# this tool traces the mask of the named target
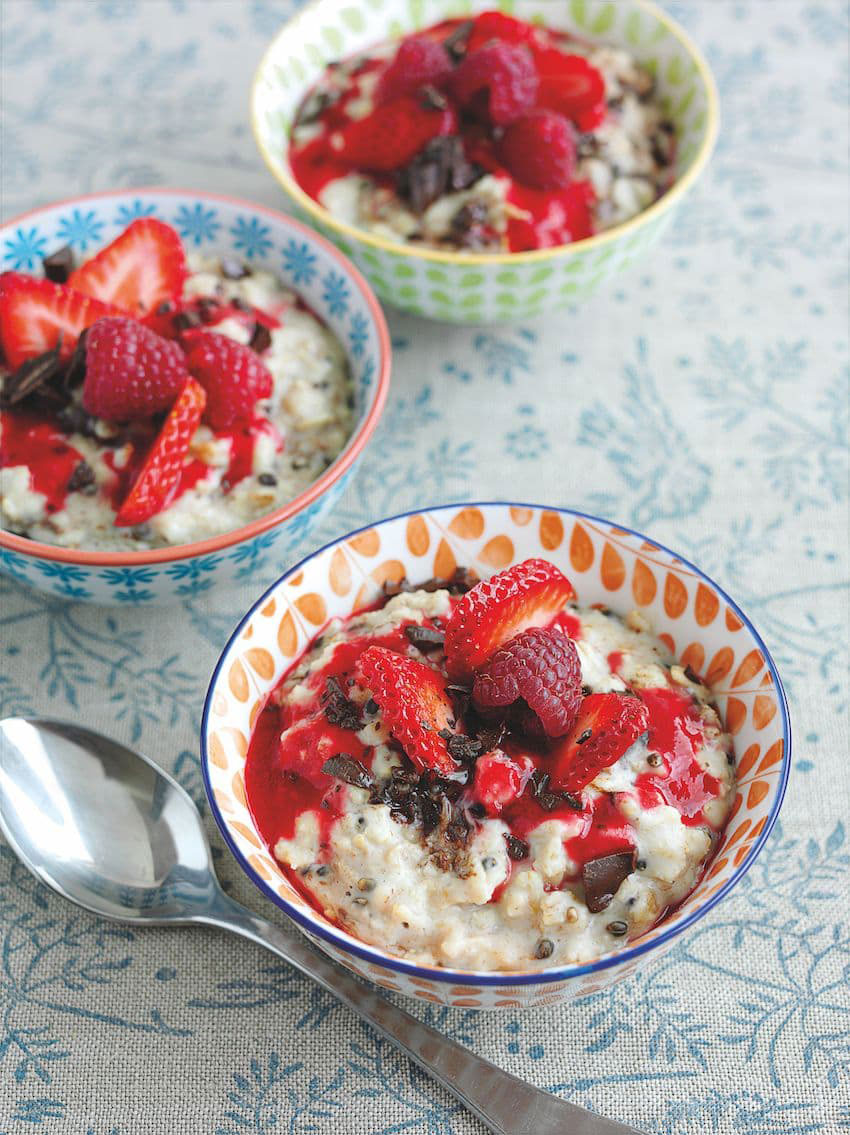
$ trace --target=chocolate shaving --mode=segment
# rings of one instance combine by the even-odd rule
[[[484,201],[474,200],[465,203],[453,216],[450,223],[451,234],[456,243],[467,248],[482,248],[492,242],[488,229],[489,211]]]
[[[67,484],[67,493],[84,490],[89,487],[94,485],[96,480],[94,472],[91,466],[86,461],[81,460],[75,467]]]
[[[248,345],[255,353],[261,354],[267,350],[271,344],[271,334],[267,326],[259,322],[255,323]]]
[[[457,62],[463,58],[466,53],[468,41],[473,25],[473,21],[467,20],[457,26],[443,41],[443,47],[452,59]]]
[[[66,245],[41,260],[45,276],[54,283],[65,284],[74,268],[74,254],[70,245]]]
[[[321,768],[323,772],[352,786],[368,789],[374,787],[374,779],[371,773],[362,763],[346,753],[338,753],[326,760]]]
[[[458,567],[450,578],[434,577],[424,582],[417,584],[411,584],[406,577],[399,581],[387,580],[383,585],[383,594],[385,599],[392,598],[400,594],[415,591],[423,591],[427,593],[432,593],[439,590],[448,590],[451,595],[458,596],[464,594],[478,583],[478,577],[469,569]]]
[[[482,741],[462,734],[458,733],[451,735],[447,742],[447,749],[451,757],[458,762],[467,763],[474,761],[483,753],[484,749]]]
[[[36,392],[42,392],[60,375],[62,368],[59,357],[61,345],[61,340],[57,346],[25,362],[13,373],[5,379],[0,404],[5,407],[11,407],[17,405]]]
[[[186,310],[178,313],[173,320],[174,329],[180,331],[199,327],[202,323],[202,319],[198,313],[192,310]]]
[[[220,267],[222,275],[228,279],[237,280],[252,275],[251,269],[239,259],[235,257],[224,256],[220,260]]]
[[[442,648],[445,640],[445,633],[432,627],[428,627],[415,624],[410,624],[404,627],[404,633],[408,640],[421,651],[429,651]]]
[[[66,390],[70,391],[83,383],[86,371],[86,348],[89,329],[85,328],[81,333],[78,339],[73,353],[65,371],[63,383]]]
[[[520,861],[528,858],[530,851],[529,844],[510,833],[504,833],[504,837],[509,858],[515,861]]]
[[[445,194],[465,189],[484,176],[482,168],[468,161],[465,155],[461,139],[455,135],[444,135],[432,138],[410,163],[399,171],[396,187],[399,196],[408,202],[414,212],[421,215],[430,204]]]
[[[345,694],[337,679],[332,677],[327,679],[324,691],[321,698],[325,716],[328,722],[341,728],[357,731],[362,728],[362,723],[360,707],[350,700]]]
[[[217,321],[221,310],[221,305],[218,300],[213,297],[204,296],[198,300],[198,313],[202,322],[206,324],[212,323]]]
[[[582,881],[585,893],[585,902],[590,913],[597,913],[607,908],[623,882],[634,870],[636,859],[634,850],[614,853],[588,861],[582,867]]]

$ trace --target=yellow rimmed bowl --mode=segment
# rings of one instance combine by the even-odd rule
[[[526,319],[562,308],[589,297],[605,282],[642,256],[654,244],[707,163],[717,135],[718,107],[715,83],[704,57],[682,28],[650,0],[431,0],[427,5],[413,0],[314,0],[280,30],[261,62],[254,79],[251,112],[255,140],[269,169],[307,221],[339,246],[358,266],[381,299],[414,314],[456,323],[483,323]],[[662,106],[675,125],[679,139],[675,184],[661,199],[629,221],[581,242],[533,252],[493,255],[436,251],[386,239],[338,220],[304,192],[293,177],[288,157],[290,128],[301,99],[330,61],[349,56],[387,38],[397,37],[446,18],[467,15],[488,8],[500,8],[520,17],[629,50],[655,77]]]

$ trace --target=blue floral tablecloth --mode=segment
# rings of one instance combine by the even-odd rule
[[[850,1130],[850,870],[847,680],[848,602],[848,5],[840,0],[680,0],[666,4],[704,46],[719,81],[724,125],[711,170],[653,256],[581,310],[525,327],[459,330],[391,315],[396,363],[387,417],[356,482],[322,537],[413,505],[467,498],[514,498],[577,506],[641,528],[698,562],[744,604],[773,651],[788,686],[796,737],[793,775],[780,826],[739,890],[647,973],[571,1007],[525,1015],[427,1011],[437,1026],[540,1086],[658,1135],[803,1135]],[[278,1135],[283,1132],[460,1135],[481,1130],[452,1101],[319,990],[249,944],[200,931],[134,933],[96,921],[46,895],[0,846],[0,1133],[60,1135]],[[264,45],[294,4],[271,0],[3,0],[3,215],[90,190],[155,183],[213,189],[280,206],[282,197],[256,155],[247,122],[248,82]],[[97,610],[40,597],[7,580],[0,583],[0,713],[43,711],[85,721],[138,745],[172,771],[204,809],[196,736],[207,677],[229,630],[274,569],[224,600],[199,590],[165,619],[132,610]],[[275,918],[216,841],[220,873],[237,896]]]

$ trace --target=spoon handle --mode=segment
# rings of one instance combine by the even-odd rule
[[[379,994],[373,987],[355,978],[298,935],[290,935],[221,894],[209,914],[198,919],[204,923],[228,929],[269,949],[329,991],[379,1032],[459,1100],[491,1131],[502,1135],[638,1135],[635,1129],[606,1119],[541,1090],[503,1070],[432,1029]]]

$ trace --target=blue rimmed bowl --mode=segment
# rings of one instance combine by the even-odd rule
[[[695,566],[641,534],[571,510],[516,503],[475,503],[434,508],[387,519],[333,542],[293,567],[252,606],[225,647],[209,687],[202,723],[202,768],[212,811],[238,862],[261,891],[286,912],[317,945],[352,971],[388,989],[426,1001],[461,1007],[498,1009],[551,1005],[594,993],[634,973],[637,968],[658,957],[734,889],[758,855],[779,813],[789,772],[791,734],[786,702],[777,669],[756,630],[731,597]],[[623,615],[636,608],[645,613],[672,652],[706,676],[735,747],[738,789],[715,855],[695,890],[680,906],[647,933],[620,950],[587,963],[528,972],[483,972],[443,969],[416,964],[361,941],[324,918],[293,887],[264,844],[246,802],[243,771],[251,730],[265,699],[330,618],[346,616],[376,599],[385,580],[406,577],[413,581],[449,576],[459,564],[486,575],[532,556],[548,558],[570,576],[581,604],[603,603]]]
[[[390,383],[391,346],[384,315],[372,291],[357,269],[328,241],[285,214],[236,198],[176,189],[142,188],[94,194],[43,207],[0,226],[0,263],[1,269],[40,273],[42,257],[68,243],[80,257],[89,256],[116,237],[134,218],[153,215],[176,227],[188,251],[234,255],[256,267],[270,271],[299,294],[336,335],[346,351],[355,389],[357,420],[346,447],[328,469],[300,495],[248,525],[204,541],[146,551],[113,553],[68,549],[33,541],[0,529],[0,571],[40,590],[69,599],[107,604],[163,604],[244,581],[261,568],[283,568],[344,489],[379,420]]]

